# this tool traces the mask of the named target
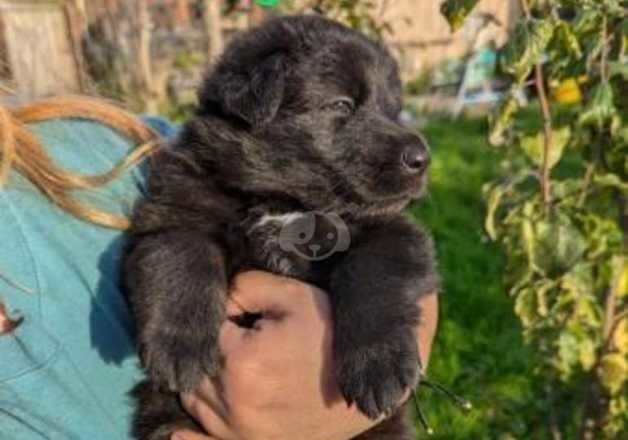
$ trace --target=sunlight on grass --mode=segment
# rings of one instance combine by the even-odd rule
[[[531,375],[533,367],[529,351],[523,346],[520,327],[502,282],[504,260],[498,246],[488,241],[483,230],[484,207],[481,192],[482,185],[497,175],[499,166],[498,155],[487,146],[485,139],[486,125],[485,119],[465,119],[454,121],[443,119],[433,119],[423,131],[432,146],[433,161],[429,196],[411,209],[412,214],[430,229],[436,242],[443,283],[441,298],[441,323],[430,366],[429,375],[471,401],[475,409],[466,414],[459,411],[452,403],[426,390],[421,391],[425,411],[435,432],[434,439],[488,439],[525,438],[525,425],[518,420],[520,412],[534,410],[523,406],[530,401],[533,385]],[[428,436],[418,427],[419,439]]]

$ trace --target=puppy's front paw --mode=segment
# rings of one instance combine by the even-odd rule
[[[360,410],[370,418],[375,419],[382,415],[389,415],[398,407],[407,391],[415,387],[418,381],[419,373],[419,361],[416,343],[412,332],[408,331],[396,339],[392,337],[377,344],[355,347],[336,347],[337,375],[341,391],[348,404],[355,403]]]
[[[184,322],[174,326],[164,325],[145,338],[146,343],[141,344],[140,351],[141,358],[151,380],[155,383],[172,391],[190,391],[197,387],[204,375],[213,376],[219,369],[218,333],[219,326],[208,323],[203,331],[188,328]]]

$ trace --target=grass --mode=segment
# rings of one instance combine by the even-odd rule
[[[453,121],[443,118],[437,118],[430,121],[423,131],[432,146],[433,158],[431,173],[430,195],[412,210],[412,214],[431,230],[436,242],[443,282],[441,298],[441,322],[429,369],[430,376],[471,401],[475,408],[465,415],[451,403],[427,390],[421,391],[424,410],[435,432],[432,439],[494,439],[503,440],[529,438],[530,428],[525,422],[541,412],[541,402],[534,403],[533,363],[531,352],[523,344],[520,325],[503,283],[504,258],[498,246],[488,241],[483,230],[484,208],[482,197],[482,185],[495,177],[499,167],[499,156],[487,146],[485,139],[487,131],[485,119],[464,119]],[[419,439],[428,437],[418,426]]]

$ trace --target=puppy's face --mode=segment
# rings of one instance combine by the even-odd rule
[[[401,126],[398,119],[401,108],[401,85],[396,63],[383,47],[348,29],[321,17],[301,16],[275,20],[235,41],[209,78],[201,95],[201,102],[214,113],[218,111],[244,133],[238,162],[229,165],[238,169],[239,186],[254,192],[283,192],[311,209],[363,215],[399,210],[424,190],[429,153],[426,143],[415,133]]]

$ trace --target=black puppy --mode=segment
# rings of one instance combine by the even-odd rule
[[[245,268],[260,268],[315,283],[330,294],[335,320],[333,349],[337,380],[347,403],[354,403],[370,417],[393,413],[405,392],[417,384],[419,363],[414,330],[419,318],[417,296],[438,288],[431,240],[400,211],[423,192],[429,160],[428,148],[419,136],[400,126],[401,84],[396,63],[383,46],[330,20],[315,16],[295,16],[275,19],[234,39],[205,80],[199,95],[200,107],[174,144],[157,154],[151,164],[150,197],[136,208],[125,265],[126,283],[136,322],[140,356],[150,380],[136,389],[139,405],[133,432],[140,439],[166,439],[174,427],[192,423],[179,407],[176,392],[196,388],[203,374],[214,375],[219,367],[218,330],[225,317],[225,307],[230,277]],[[360,438],[408,439],[409,435],[398,411],[390,420]]]

